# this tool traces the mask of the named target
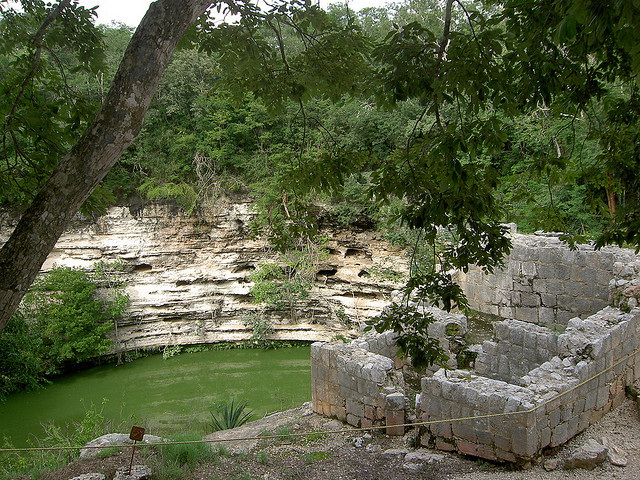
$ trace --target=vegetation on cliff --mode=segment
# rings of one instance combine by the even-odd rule
[[[258,196],[265,229],[284,246],[312,236],[315,224],[313,202],[330,201],[344,222],[393,219],[418,232],[417,241],[430,247],[441,270],[414,268],[406,291],[425,290],[431,302],[450,308],[465,303],[447,271],[474,263],[491,272],[510,247],[501,222],[517,219],[522,226],[594,234],[598,243],[640,244],[639,131],[640,9],[631,2],[608,2],[605,7],[581,0],[541,0],[528,5],[516,0],[407,2],[387,9],[367,9],[357,14],[344,7],[331,7],[327,13],[305,1],[277,2],[263,11],[250,2],[222,4],[219,8],[235,17],[229,24],[203,15],[192,29],[188,26],[211,5],[203,0],[162,0],[153,4],[121,60],[115,52],[122,50],[128,32],[121,27],[101,29],[92,24],[92,11],[66,0],[56,3],[23,1],[23,12],[2,5],[0,62],[2,102],[2,204],[28,209],[0,254],[0,329],[6,324],[56,240],[80,204],[91,210],[137,192],[152,198],[174,198],[190,212],[219,193],[248,188]],[[134,142],[154,91],[155,96],[140,137]],[[169,56],[187,31],[162,81]],[[444,249],[436,245],[443,230],[450,236]],[[102,87],[119,65],[107,95]],[[112,169],[117,157],[128,147],[116,169]]]
[[[124,293],[115,289],[108,295],[97,295],[98,279],[81,270],[65,267],[54,267],[50,273],[38,279],[24,301],[18,313],[12,317],[6,330],[0,333],[0,347],[2,351],[0,358],[0,399],[13,392],[32,388],[45,383],[51,376],[72,370],[82,363],[108,352],[113,344],[105,334],[113,329],[114,322],[122,317],[128,305],[128,299]]]

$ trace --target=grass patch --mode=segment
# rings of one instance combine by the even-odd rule
[[[322,451],[319,451],[315,452],[308,452],[304,454],[303,459],[306,464],[310,464],[318,461],[325,460],[331,457],[331,454],[328,452]]]
[[[307,444],[312,443],[323,440],[327,438],[327,434],[323,433],[313,433],[306,436],[305,435],[304,443]]]
[[[97,454],[97,458],[105,458],[116,455],[120,454],[122,452],[122,448],[114,446],[115,447],[108,447],[100,449],[99,450]]]
[[[170,463],[174,462],[181,465],[191,468],[195,467],[198,463],[214,458],[214,453],[208,443],[184,443],[186,444],[163,445],[158,447],[158,452],[164,463]],[[202,439],[198,434],[192,433],[188,433],[171,438],[169,442],[184,442],[197,441]]]
[[[259,452],[256,456],[257,461],[260,463],[264,465],[268,465],[270,463],[270,459],[268,453],[266,452]]]

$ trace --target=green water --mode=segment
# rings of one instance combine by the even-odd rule
[[[275,411],[291,408],[310,400],[310,347],[296,347],[271,350],[239,349],[185,353],[165,360],[159,354],[119,366],[102,366],[59,379],[42,389],[10,396],[4,404],[0,404],[0,439],[6,434],[15,446],[26,446],[29,437],[42,435],[42,424],[53,421],[58,425],[80,420],[90,405],[100,408],[104,398],[103,414],[109,419],[129,425],[144,426],[149,434],[166,435],[186,430],[204,432],[204,426],[210,417],[208,412],[210,405],[234,399],[247,402],[256,419]]]

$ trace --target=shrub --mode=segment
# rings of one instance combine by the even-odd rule
[[[104,335],[111,330],[114,318],[121,315],[126,307],[123,303],[117,309],[109,299],[99,299],[96,294],[97,286],[86,272],[78,269],[66,267],[55,267],[48,275],[36,281],[30,293],[26,296],[22,310],[30,326],[28,335],[37,336],[40,340],[38,353],[45,375],[52,375],[64,371],[71,365],[80,363],[105,353],[111,348],[112,342]]]
[[[99,409],[92,405],[85,411],[84,417],[80,421],[64,426],[54,423],[50,423],[43,426],[45,432],[43,437],[37,440],[33,446],[40,447],[65,447],[83,445],[89,441],[106,433],[108,425],[102,412],[105,400]],[[32,478],[38,478],[42,472],[53,470],[64,466],[79,456],[79,450],[75,449],[67,450],[48,450],[20,453],[6,454],[0,463],[0,479],[30,476]],[[11,443],[5,438],[0,444],[1,448],[11,448]]]
[[[234,400],[230,400],[232,401],[225,403],[210,411],[211,418],[210,429],[212,431],[216,431],[230,429],[238,427],[248,422],[251,418],[253,411],[246,411],[246,402],[236,404]]]
[[[113,344],[105,335],[112,327],[114,321],[122,316],[128,307],[129,300],[122,288],[122,284],[109,279],[103,271],[110,265],[102,263],[95,279],[82,270],[66,267],[54,267],[49,274],[37,280],[25,298],[19,310],[10,320],[5,330],[0,333],[0,400],[13,392],[32,389],[46,382],[46,377],[60,373],[76,365],[107,352]],[[97,295],[97,284],[95,280],[104,283],[108,281],[109,295]]]

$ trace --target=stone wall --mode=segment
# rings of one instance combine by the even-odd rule
[[[387,425],[387,434],[402,435],[405,431],[403,427],[397,427],[405,422],[405,407],[408,401],[404,395],[404,383],[403,370],[407,364],[405,360],[398,357],[398,348],[393,331],[380,334],[368,333],[348,344],[340,342],[328,343],[314,343],[311,348],[312,406],[315,412],[343,420],[355,426],[368,427],[375,425]],[[452,314],[428,307],[427,312],[431,314],[437,319],[429,326],[429,335],[440,340],[441,344],[447,346],[450,338],[465,334],[467,327],[466,316],[458,314]],[[455,355],[445,347],[451,358],[452,366],[456,364]]]
[[[311,347],[312,387],[312,405],[315,412],[339,419],[357,427],[368,427],[387,423],[390,429],[388,433],[393,433],[393,425],[403,424],[405,410],[404,383],[401,371],[397,370],[393,359],[339,342],[333,343],[314,343]],[[381,343],[391,340],[388,344],[393,345],[392,337],[381,338]]]
[[[545,327],[515,320],[510,320],[494,324],[494,341],[485,341],[475,361],[475,371],[480,375],[488,376],[507,382],[518,384],[521,377],[558,354],[558,334]]]
[[[534,459],[543,449],[561,445],[599,419],[624,399],[625,387],[640,377],[640,309],[636,308],[629,313],[608,307],[584,320],[576,318],[569,321],[566,331],[561,334],[540,328],[533,329],[523,324],[511,325],[502,340],[493,343],[483,354],[483,375],[467,371],[438,371],[432,378],[422,378],[422,391],[417,400],[417,416],[423,422],[437,422],[427,426],[421,440],[422,444],[498,461],[522,462]],[[503,360],[512,366],[523,359],[523,346],[503,347],[513,337],[522,338],[521,345],[541,343],[553,357],[519,377],[516,370],[503,370]],[[498,362],[488,361],[492,351],[501,351]],[[444,419],[463,419],[470,417],[479,418],[439,422]],[[530,360],[528,366],[535,366],[536,361]],[[504,324],[495,330],[504,329]]]
[[[513,247],[510,254],[505,260],[505,267],[492,274],[484,274],[480,268],[471,267],[467,273],[459,272],[457,279],[473,309],[502,317],[540,324],[558,324],[565,325],[571,317],[593,314],[610,303],[610,282],[616,275],[614,266],[616,262],[626,264],[634,259],[633,251],[611,247],[595,250],[589,245],[579,245],[575,251],[554,236],[512,234]]]
[[[557,238],[515,235],[513,250],[504,269],[494,275],[483,276],[476,270],[460,277],[474,308],[496,314],[525,317],[495,322],[493,339],[471,347],[477,354],[474,370],[442,369],[421,379],[421,390],[416,397],[415,416],[424,424],[420,428],[420,441],[423,445],[498,461],[522,463],[532,460],[545,449],[561,445],[599,419],[624,399],[625,388],[640,377],[640,258],[631,251],[613,248],[594,251],[586,245],[573,251],[562,245]],[[321,352],[334,347],[316,344],[312,365],[315,411],[342,418],[332,406],[351,405],[371,386],[372,378],[353,373],[348,378],[331,372],[331,363],[324,363],[322,372],[314,366]],[[376,352],[390,378],[396,379],[403,362],[391,361],[398,352],[391,333],[372,338],[366,337],[340,347],[338,355],[348,358],[352,350]],[[437,332],[446,331],[447,322],[456,318],[443,313]],[[391,391],[389,383],[376,383],[377,392]],[[356,415],[350,419],[360,425],[371,425]],[[360,361],[351,371],[362,372],[364,364]],[[342,389],[346,382],[356,388]],[[413,416],[408,407],[404,418]],[[606,306],[609,298],[615,306]]]
[[[96,219],[77,217],[70,228],[62,235],[42,269],[47,272],[54,264],[92,270],[96,262],[122,260],[125,264],[126,291],[132,301],[128,315],[118,326],[116,342],[120,351],[147,347],[245,340],[251,336],[251,328],[244,324],[249,315],[260,310],[249,295],[252,284],[250,275],[260,264],[273,258],[274,254],[265,240],[250,238],[249,225],[254,215],[248,197],[220,203],[196,216],[188,216],[176,206],[153,204],[110,208],[106,214]],[[338,228],[327,224],[324,231],[330,239],[327,245],[330,254],[317,267],[316,280],[309,297],[295,304],[296,317],[292,318],[289,311],[266,311],[274,327],[270,339],[308,341],[329,340],[337,335],[355,336],[360,323],[380,313],[399,284],[376,276],[375,271],[390,268],[399,273],[407,272],[405,253],[392,248],[367,230]],[[0,245],[7,239],[17,219],[0,211]]]

